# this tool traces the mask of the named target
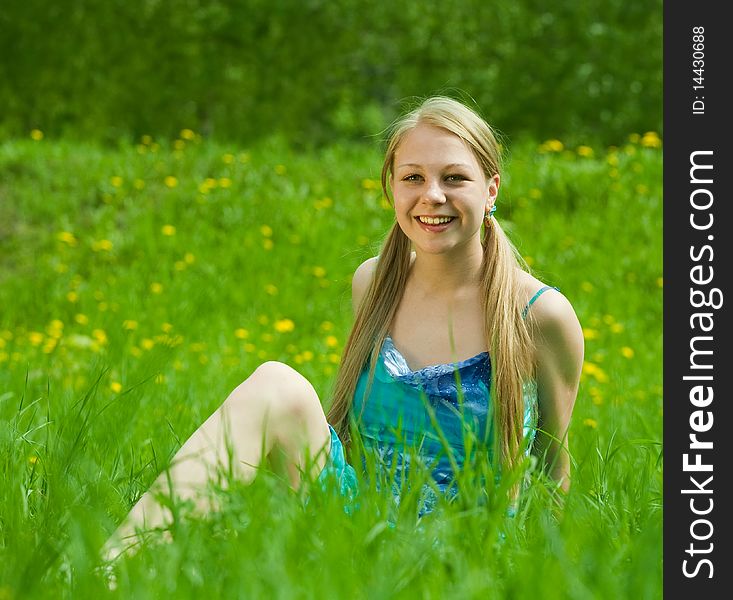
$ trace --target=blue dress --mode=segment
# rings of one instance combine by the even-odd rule
[[[413,372],[388,335],[380,351],[372,383],[368,390],[369,367],[365,366],[357,382],[351,416],[360,433],[366,450],[374,454],[380,467],[395,471],[393,492],[398,503],[402,481],[408,478],[411,461],[418,460],[429,469],[439,491],[449,496],[456,494],[454,482],[456,469],[460,470],[468,459],[465,444],[471,436],[474,441],[469,447],[482,448],[491,453],[493,421],[489,394],[491,373],[491,363],[488,351],[459,362],[430,366]],[[322,478],[332,475],[337,477],[342,495],[353,497],[358,493],[354,468],[345,461],[342,445],[331,425],[331,454]],[[534,381],[527,381],[524,388],[524,432],[528,452],[535,435],[537,406],[537,389]],[[432,486],[425,486],[421,492],[422,514],[431,511],[437,499]],[[550,287],[546,286],[535,294],[523,311],[524,317],[533,302]]]

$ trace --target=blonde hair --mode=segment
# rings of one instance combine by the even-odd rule
[[[523,305],[519,277],[520,269],[527,269],[526,265],[495,219],[491,217],[486,222],[482,239],[483,255],[481,274],[482,303],[486,317],[485,331],[492,367],[490,396],[493,406],[495,454],[502,468],[511,470],[521,458],[523,443],[524,396],[523,383],[533,376],[533,348],[527,325],[522,315]],[[395,221],[390,231],[378,259],[375,273],[357,310],[353,327],[345,347],[327,418],[349,449],[351,440],[349,417],[358,379],[366,364],[370,365],[369,380],[371,384],[380,349],[389,329],[404,291],[410,266],[411,242]],[[458,101],[446,97],[436,96],[427,99],[415,109],[396,121],[391,127],[381,176],[383,193],[389,200],[388,181],[393,169],[394,156],[405,135],[421,122],[442,128],[464,140],[473,151],[488,180],[500,171],[500,152],[494,131],[478,114]]]

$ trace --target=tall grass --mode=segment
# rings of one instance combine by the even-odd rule
[[[298,154],[275,140],[249,148],[221,146],[184,129],[176,141],[143,140],[113,148],[45,139],[9,141],[0,149],[0,597],[95,597],[109,593],[126,597],[338,597],[655,598],[661,596],[661,356],[661,154],[655,134],[633,135],[612,148],[564,148],[559,140],[512,147],[496,213],[540,278],[560,288],[576,307],[586,337],[586,361],[572,425],[573,485],[560,516],[544,483],[534,474],[515,515],[510,518],[497,490],[472,485],[468,476],[459,498],[417,521],[419,493],[407,493],[396,508],[385,488],[362,485],[357,510],[346,510],[338,496],[314,489],[307,505],[274,476],[265,474],[248,488],[227,479],[212,487],[223,509],[203,519],[178,506],[172,544],[153,538],[119,565],[115,592],[97,568],[99,547],[187,437],[263,360],[282,360],[311,379],[325,406],[350,321],[350,275],[359,263],[374,254],[393,216],[378,192],[379,149],[344,145]]]

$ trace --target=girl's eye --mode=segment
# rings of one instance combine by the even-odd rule
[[[465,181],[467,178],[465,176],[457,174],[452,174],[454,175],[448,175],[446,178],[447,181],[452,182],[456,182]]]
[[[403,178],[405,182],[406,181],[419,181],[420,177],[420,175],[416,174],[412,174]]]

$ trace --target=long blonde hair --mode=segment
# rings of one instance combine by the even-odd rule
[[[522,386],[533,374],[533,348],[527,325],[522,315],[523,303],[519,279],[520,269],[526,269],[526,265],[495,219],[491,216],[486,222],[482,238],[483,256],[481,271],[482,302],[486,317],[485,334],[490,352],[492,371],[490,396],[493,400],[494,438],[501,467],[511,469],[520,458],[523,442],[524,395]],[[366,364],[370,365],[369,380],[371,384],[380,349],[394,317],[405,288],[411,261],[411,243],[396,221],[390,230],[378,259],[375,273],[356,312],[354,324],[344,350],[332,397],[333,401],[328,413],[328,419],[348,449],[351,441],[350,413],[358,379]],[[443,96],[435,96],[427,99],[415,109],[396,121],[391,127],[381,175],[383,193],[389,200],[388,181],[392,172],[395,153],[407,133],[420,123],[440,127],[462,138],[473,151],[488,180],[500,171],[500,154],[496,137],[491,127],[475,112],[458,101]]]

